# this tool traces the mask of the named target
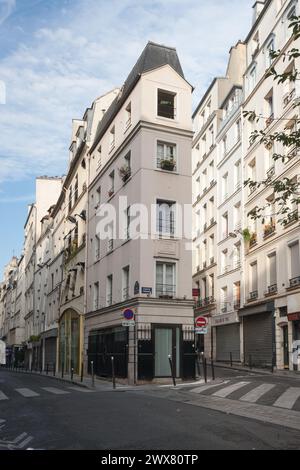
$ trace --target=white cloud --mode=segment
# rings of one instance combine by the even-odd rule
[[[12,14],[15,9],[16,5],[16,0],[0,0],[0,25],[4,23],[7,18]]]
[[[110,0],[79,0],[64,5],[64,15],[59,11],[55,24],[50,21],[48,25],[32,32],[31,43],[19,43],[14,51],[0,61],[0,79],[6,83],[7,95],[7,104],[0,107],[0,130],[1,134],[0,163],[0,182],[9,179],[23,179],[36,174],[55,174],[64,172],[66,168],[72,118],[81,117],[94,98],[123,82],[147,41],[152,40],[176,47],[187,78],[197,88],[195,95],[198,100],[213,76],[224,74],[230,46],[246,35],[251,16],[251,0],[184,0]],[[0,21],[13,10],[16,2],[0,0],[0,5],[7,7],[0,11]]]

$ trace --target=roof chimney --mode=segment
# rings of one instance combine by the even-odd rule
[[[253,8],[253,24],[254,24],[260,15],[265,5],[265,0],[259,0],[255,2],[252,8]]]

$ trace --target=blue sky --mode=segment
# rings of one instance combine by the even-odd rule
[[[46,174],[51,176],[65,174],[71,133],[71,119],[81,118],[85,110],[95,98],[112,88],[122,84],[148,40],[176,47],[187,79],[196,87],[194,98],[195,105],[214,76],[224,75],[230,47],[240,39],[244,39],[251,25],[253,0],[31,0],[0,0],[0,206],[2,222],[0,228],[0,272],[13,254],[18,255],[22,248],[23,230],[28,204],[34,200],[35,177]],[[6,103],[3,102],[3,83],[6,90]]]

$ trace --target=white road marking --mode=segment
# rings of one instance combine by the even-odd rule
[[[291,387],[284,392],[273,405],[275,407],[283,408],[288,409],[292,409],[295,404],[300,397],[300,388]]]
[[[240,401],[243,401],[251,403],[255,403],[264,395],[275,387],[275,385],[273,384],[263,384],[259,386],[258,386],[251,391],[240,398]]]
[[[17,392],[24,397],[28,398],[32,397],[36,397],[40,395],[39,394],[27,388],[21,388],[19,389],[15,389],[16,393]]]
[[[4,393],[0,391],[0,401],[3,400],[8,400],[8,398]],[[1,423],[1,419],[0,421]]]
[[[210,389],[218,387],[226,384],[229,383],[229,380],[228,380],[221,383],[211,385],[207,385],[190,390],[192,391],[190,392],[199,394],[203,392],[203,391],[210,390]]]
[[[238,382],[222,389],[214,393],[213,396],[223,398],[225,398],[234,392],[244,387],[250,383],[251,382]]]
[[[42,387],[42,389],[50,393],[52,393],[58,395],[69,394],[70,392],[53,387]]]
[[[68,389],[80,392],[87,393],[92,393],[95,391],[93,390],[87,389],[82,387],[78,387],[74,386],[75,387],[68,387]]]

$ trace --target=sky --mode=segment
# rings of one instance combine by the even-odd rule
[[[253,0],[0,0],[0,214],[0,279],[2,269],[13,255],[18,256],[22,250],[24,224],[26,219],[27,207],[35,199],[35,178],[42,175],[57,176],[66,172],[71,134],[71,122],[73,118],[81,118],[94,99],[115,87],[122,85],[148,40],[176,47],[187,80],[195,87],[194,102],[195,106],[214,77],[225,75],[230,47],[245,38],[251,26]]]

